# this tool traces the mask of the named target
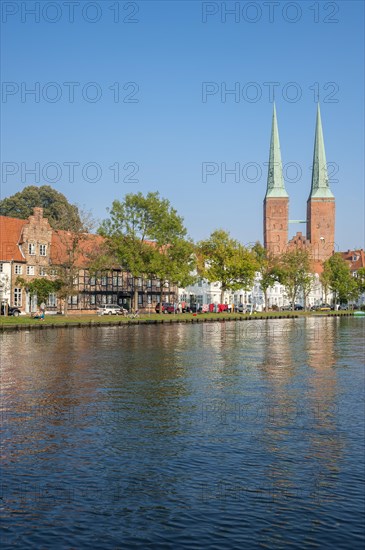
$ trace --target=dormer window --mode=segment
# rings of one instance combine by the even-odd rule
[[[355,254],[352,256],[352,261],[355,262],[360,258]]]
[[[34,243],[29,243],[28,246],[28,251],[29,255],[35,255],[36,253],[36,248]]]

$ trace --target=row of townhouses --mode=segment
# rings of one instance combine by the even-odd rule
[[[27,313],[37,310],[37,297],[31,295],[26,285],[19,285],[20,277],[26,282],[43,277],[57,278],[58,268],[67,262],[69,233],[65,231],[56,231],[52,229],[47,219],[43,217],[43,208],[34,208],[33,214],[26,220],[0,216],[0,301],[20,308],[22,312]],[[117,303],[129,308],[136,289],[138,293],[138,308],[153,311],[160,300],[160,280],[145,277],[135,278],[121,268],[116,268],[110,271],[97,273],[88,269],[90,261],[90,253],[95,253],[102,243],[102,236],[88,234],[83,236],[76,262],[77,272],[73,282],[74,292],[68,298],[67,309],[69,313],[94,313],[100,304]],[[58,313],[64,309],[62,301],[54,294],[50,294],[46,305],[48,312]],[[177,301],[177,288],[166,283],[163,288],[163,301]]]
[[[36,278],[56,276],[57,269],[66,259],[65,243],[69,234],[64,231],[56,231],[52,229],[41,208],[34,208],[33,214],[26,220],[0,216],[0,302],[19,307],[25,314],[37,309],[37,296],[31,296],[26,284],[20,285],[19,278],[26,282],[30,282]],[[138,308],[147,311],[153,311],[160,300],[160,281],[146,277],[134,278],[122,268],[117,268],[107,272],[90,272],[88,268],[88,252],[96,250],[102,243],[102,236],[88,234],[82,241],[82,250],[77,257],[77,275],[74,280],[74,292],[68,299],[68,313],[94,313],[99,305],[113,303],[130,307],[136,289],[138,293]],[[204,310],[208,310],[209,306],[217,307],[221,299],[220,284],[199,280],[196,284],[180,289],[166,283],[163,288],[163,301],[198,306]],[[252,304],[258,311],[265,307],[264,295],[260,285],[260,275],[258,272],[251,289],[225,293],[224,303],[231,307],[240,304]],[[288,304],[285,287],[277,282],[268,292],[268,307],[282,307]],[[344,259],[349,262],[351,271],[355,276],[358,269],[365,266],[364,250],[349,251],[343,253]],[[317,274],[314,285],[307,301],[308,306],[320,304],[326,299]],[[54,294],[49,294],[47,305],[47,311],[56,313],[63,310],[63,302]],[[298,296],[298,302],[304,305],[303,296]],[[331,299],[331,295],[327,295],[327,301]],[[363,295],[360,303],[365,302]]]

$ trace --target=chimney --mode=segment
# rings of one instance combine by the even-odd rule
[[[43,208],[41,207],[34,207],[33,210],[33,216],[37,219],[35,220],[39,220],[43,218]]]

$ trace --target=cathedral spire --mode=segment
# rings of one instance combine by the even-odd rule
[[[312,177],[311,190],[309,199],[314,198],[334,198],[334,196],[330,189],[327,171],[327,167],[324,143],[321,118],[319,102],[318,101],[315,137],[315,141],[313,158]]]
[[[272,127],[270,148],[270,152],[268,172],[267,185],[266,198],[273,198],[288,197],[285,187],[282,170],[282,164],[277,119],[275,101],[273,107]]]

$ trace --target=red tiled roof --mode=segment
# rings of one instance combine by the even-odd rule
[[[74,265],[78,267],[86,267],[104,243],[105,239],[101,236],[93,234],[89,234],[85,233],[80,236],[76,247],[76,260]],[[71,232],[59,230],[60,231],[53,231],[51,245],[51,262],[56,265],[61,265],[66,263],[70,260],[70,256],[72,252],[73,242],[73,237]]]
[[[0,216],[0,261],[26,261],[22,255],[18,245],[20,241],[23,226],[28,223],[28,220],[8,217],[4,216]]]
[[[350,269],[352,271],[356,271],[361,268],[365,266],[365,257],[364,250],[362,249],[359,249],[355,250],[349,250],[345,252],[340,253],[343,259],[349,263]],[[357,260],[353,261],[353,256],[357,256]]]

